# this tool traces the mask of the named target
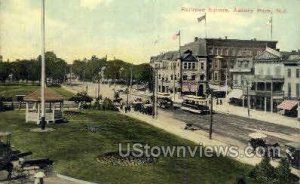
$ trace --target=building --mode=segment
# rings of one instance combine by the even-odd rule
[[[232,76],[232,88],[235,89],[241,89],[246,85],[246,81],[250,79],[254,74],[254,66],[253,59],[250,57],[246,57],[248,58],[237,58],[232,68],[229,70]]]
[[[187,95],[192,95],[203,96],[206,94],[207,88],[207,70],[206,72],[207,66],[207,58],[205,57],[194,56],[191,50],[186,50],[182,55],[181,60],[182,66],[181,70],[182,74],[182,94]]]
[[[292,99],[300,99],[300,53],[296,54],[291,54],[288,58],[283,64],[284,64],[284,73],[285,77],[284,88],[285,94],[283,95],[287,98]]]
[[[252,108],[259,109],[266,111],[270,111],[273,112],[279,104],[283,101],[284,93],[283,89],[284,81],[284,68],[283,61],[286,59],[284,54],[278,51],[268,47],[263,52],[254,58],[255,71],[254,76],[250,79],[249,83],[248,90],[244,88],[243,90],[245,96],[250,98],[249,100]]]
[[[276,48],[277,41],[263,41],[254,39],[250,40],[228,39],[226,36],[224,39],[218,38],[206,38],[202,39],[196,37],[194,41],[181,46],[181,51],[190,50],[196,55],[207,56],[207,75],[208,79],[212,85],[226,85],[226,79],[229,86],[232,86],[232,76],[229,69],[233,68],[236,58],[254,57],[260,54],[264,51],[267,46],[273,49],[277,49]]]
[[[174,94],[173,92],[182,94],[186,95],[189,94],[201,96],[205,95],[207,88],[207,61],[206,57],[195,56],[191,50],[187,50],[181,54],[181,57],[179,57],[179,51],[171,51],[155,56],[151,57],[150,62],[152,67],[156,68],[157,74],[157,78],[158,92]]]
[[[277,107],[280,111],[281,114],[289,116],[298,116],[299,120],[300,118],[300,105],[299,107],[300,101],[300,52],[298,53],[294,53],[292,52],[289,56],[287,60],[284,61],[284,73],[285,77],[284,86],[284,98],[285,100],[279,105]]]
[[[181,77],[180,70],[180,64],[179,51],[168,51],[170,52],[163,53],[159,55],[151,57],[150,61],[150,65],[157,70],[156,75],[158,83],[157,85],[158,89],[158,92],[166,93],[181,92],[180,75]]]
[[[243,105],[244,107],[243,89],[247,85],[249,80],[253,77],[254,73],[254,65],[253,60],[250,56],[245,58],[236,58],[233,67],[229,70],[232,76],[232,88],[233,88],[227,96],[227,98],[231,104],[232,103],[239,105]]]

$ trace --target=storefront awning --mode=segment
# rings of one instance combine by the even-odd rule
[[[279,109],[288,110],[292,110],[294,107],[298,105],[298,101],[294,100],[284,100],[284,101],[276,107]]]
[[[243,91],[240,89],[233,89],[227,96],[228,99],[232,98],[241,99],[243,96]]]

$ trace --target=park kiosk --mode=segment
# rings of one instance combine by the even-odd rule
[[[62,96],[58,94],[54,91],[49,88],[45,88],[45,120],[47,123],[52,122],[56,123],[55,122],[63,120],[63,103],[64,99],[63,96]],[[40,123],[41,115],[41,94],[40,89],[24,97],[24,101],[26,104],[26,122],[35,122],[38,124]]]

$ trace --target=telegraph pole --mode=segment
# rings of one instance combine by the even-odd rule
[[[210,108],[210,120],[209,135],[209,139],[212,139],[212,133],[213,119],[213,90],[211,90],[211,96],[210,103],[211,101]]]
[[[250,104],[249,91],[249,85],[248,80],[246,80],[247,90],[247,101],[248,113],[248,117],[250,117]]]
[[[46,125],[45,118],[45,77],[46,79],[45,74],[45,0],[42,0],[41,25],[41,62],[41,120],[40,125],[42,130],[44,130]]]

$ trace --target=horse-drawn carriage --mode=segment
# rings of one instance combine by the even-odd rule
[[[269,157],[273,159],[279,158],[280,156],[280,147],[279,143],[267,144],[266,141],[267,135],[264,134],[259,132],[249,133],[250,140],[249,138],[249,146],[251,146],[254,152],[261,154],[262,156]]]

